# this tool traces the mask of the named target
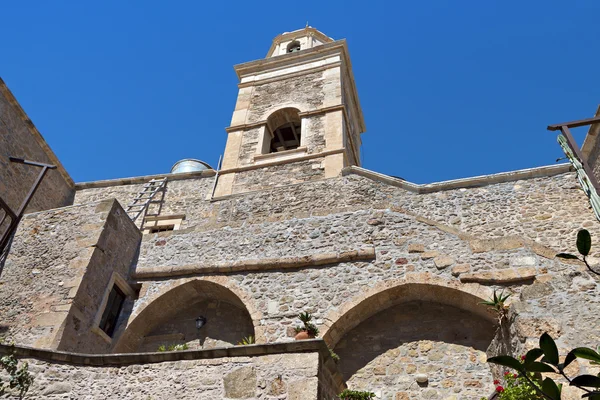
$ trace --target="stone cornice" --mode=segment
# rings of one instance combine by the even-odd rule
[[[303,256],[266,258],[250,260],[241,260],[229,263],[222,263],[202,265],[196,264],[173,266],[166,266],[139,268],[134,272],[133,277],[140,280],[169,278],[193,275],[214,274],[225,274],[235,272],[258,271],[262,272],[271,270],[292,269],[308,267],[313,267],[348,262],[368,260],[373,260],[375,257],[375,248],[364,248],[361,249],[343,252],[325,253]]]
[[[330,55],[341,54],[342,58],[342,68],[349,78],[351,88],[350,92],[354,100],[355,107],[355,111],[359,124],[361,133],[366,131],[362,110],[357,92],[348,49],[346,41],[342,39],[297,52],[269,58],[252,61],[234,66],[237,75],[240,80],[246,76],[288,67],[308,62],[317,55],[321,56]]]
[[[70,187],[74,187],[75,183],[48,144],[27,115],[14,96],[1,77],[0,79],[0,93],[5,96],[26,126],[37,142],[49,158],[50,162],[57,167],[57,169]],[[14,154],[15,157],[21,157],[22,155],[18,154]],[[33,160],[37,162],[41,160]]]
[[[270,78],[266,78],[254,81],[243,82],[238,84],[238,88],[241,88],[254,86],[258,86],[285,79],[293,78],[337,67],[341,66],[343,64],[339,62],[334,62],[324,65],[311,67],[298,71],[283,74],[275,76]]]
[[[422,194],[454,189],[478,187],[501,183],[541,177],[547,177],[562,174],[571,171],[571,164],[565,163],[563,164],[533,168],[495,174],[440,182],[428,184],[417,184],[372,171],[359,167],[353,166],[347,167],[342,170],[342,175],[354,174],[402,188],[415,193]]]
[[[54,363],[64,363],[72,365],[95,366],[122,366],[136,364],[143,364],[191,360],[210,359],[232,357],[249,357],[275,354],[319,352],[326,360],[330,355],[323,339],[310,339],[306,340],[279,343],[261,344],[225,347],[202,350],[194,350],[167,352],[112,354],[86,354],[39,349],[23,346],[12,346],[0,344],[0,354],[5,355],[12,353],[21,360],[29,358]]]
[[[321,158],[327,156],[346,152],[344,148],[339,148],[341,149],[336,149],[317,153],[309,154],[291,158],[287,158],[270,162],[266,162],[258,164],[254,164],[232,168],[219,171],[219,175],[221,175],[246,171],[268,167],[292,163],[290,162],[295,162],[308,160],[316,158]]]
[[[78,190],[93,188],[97,188],[135,184],[147,183],[150,179],[157,179],[167,177],[168,181],[191,179],[210,177],[214,176],[216,172],[211,169],[209,170],[197,171],[185,173],[150,175],[136,177],[122,178],[110,180],[105,180],[75,183],[75,189]]]

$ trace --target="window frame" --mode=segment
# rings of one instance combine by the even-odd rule
[[[135,298],[136,294],[132,287],[127,282],[119,273],[113,271],[108,284],[105,289],[101,303],[94,319],[94,323],[92,325],[91,331],[103,338],[107,343],[112,344],[113,339],[118,332],[117,330],[118,326],[117,323],[120,315],[123,309],[123,306],[129,298]],[[100,326],[105,312],[107,308],[110,295],[115,286],[124,294],[124,298],[115,319],[115,325],[110,336]]]

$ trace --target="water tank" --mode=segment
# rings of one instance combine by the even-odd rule
[[[213,168],[210,165],[202,161],[195,159],[184,159],[175,163],[171,169],[170,173],[185,173],[198,171],[209,170]]]

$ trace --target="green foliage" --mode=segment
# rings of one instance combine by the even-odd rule
[[[334,361],[334,362],[338,363],[340,361],[340,357],[330,348],[328,347],[329,352],[330,356]]]
[[[300,332],[305,331],[310,335],[316,337],[319,333],[319,329],[311,322],[313,317],[307,312],[303,312],[298,315],[298,317],[303,324],[303,326],[299,326],[295,327],[296,334]]]
[[[593,400],[600,400],[600,376],[588,375],[581,375],[570,379],[565,372],[565,368],[577,358],[587,359],[595,363],[600,363],[600,353],[590,348],[577,348],[570,351],[561,364],[557,346],[551,336],[545,333],[539,338],[539,348],[531,349],[520,361],[510,356],[501,356],[489,358],[487,361],[519,371],[519,380],[524,379],[534,391],[544,399],[553,400],[561,400],[562,385],[547,377],[540,383],[533,378],[533,373],[556,373],[562,375],[573,386],[580,388],[586,393],[583,397]]]
[[[498,295],[496,290],[494,290],[493,297],[489,300],[480,303],[493,309],[497,313],[499,322],[501,324],[506,317],[508,312],[508,306],[505,305],[505,301],[510,297],[510,294],[504,295],[503,291]]]
[[[342,400],[371,400],[375,399],[375,394],[371,392],[363,391],[355,391],[346,389],[337,396]]]
[[[183,344],[174,345],[172,344],[168,346],[168,347],[164,345],[160,345],[157,350],[159,352],[163,352],[168,351],[170,352],[175,351],[179,351],[188,350],[189,348],[186,342]]]
[[[498,395],[498,400],[534,400],[545,399],[542,395],[537,392],[536,388],[540,389],[541,385],[533,372],[529,372],[528,375],[529,380],[507,371],[504,375],[503,382],[496,380],[494,381],[495,389]],[[482,400],[487,400],[487,398],[482,398]]]
[[[33,382],[34,379],[28,370],[28,365],[26,362],[22,363],[20,367],[18,361],[13,352],[0,358],[0,362],[1,368],[5,370],[9,375],[8,386],[9,388],[18,390],[19,398],[23,398],[26,393]],[[7,383],[6,383],[0,379],[0,395],[4,395],[7,388]]]
[[[582,256],[581,258],[575,255],[568,253],[560,253],[555,256],[557,257],[567,259],[575,259],[581,261],[585,264],[589,271],[597,275],[600,275],[600,272],[596,271],[589,265],[587,261],[587,257],[590,252],[592,244],[590,232],[584,229],[579,230],[577,235],[576,246],[580,255]]]
[[[238,345],[250,345],[255,344],[255,340],[254,336],[250,335],[251,336],[244,337],[239,343],[238,341]]]

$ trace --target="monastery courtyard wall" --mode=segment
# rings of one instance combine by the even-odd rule
[[[562,167],[550,167],[544,177],[515,173],[499,182],[471,188],[468,183],[450,184],[430,193],[416,193],[403,187],[406,183],[389,177],[384,180],[350,169],[341,177],[209,199],[214,180],[210,173],[168,181],[160,215],[186,215],[179,230],[141,236],[123,222],[112,235],[139,245],[130,266],[120,270],[137,294],[129,299],[113,339],[101,346],[90,340],[80,340],[69,352],[92,353],[155,351],[159,344],[188,344],[191,350],[218,348],[233,344],[252,333],[259,344],[292,342],[299,312],[311,312],[325,342],[340,355],[339,372],[350,388],[376,391],[383,399],[477,399],[491,393],[494,370],[485,362],[486,353],[509,352],[517,354],[536,344],[538,336],[547,330],[556,339],[562,353],[574,346],[593,346],[599,341],[600,324],[594,316],[598,306],[598,279],[588,275],[580,265],[560,263],[553,255],[562,251],[574,251],[576,230],[586,226],[594,239],[600,238],[600,230],[573,173]],[[56,244],[34,238],[33,227],[42,225],[49,235],[61,236],[59,229],[74,231],[92,217],[102,220],[123,210],[106,199],[115,198],[124,206],[140,191],[143,183],[121,184],[117,181],[112,184],[81,184],[72,207],[27,215],[21,226],[1,279],[20,294],[18,304],[35,303],[41,279],[30,271],[27,280],[11,279],[12,271],[21,270],[32,260],[23,253],[47,254]],[[506,329],[497,330],[496,317],[479,303],[489,298],[495,288],[512,293],[511,311]],[[21,339],[38,335],[27,309],[10,322],[5,337]],[[83,296],[74,303],[85,312],[77,314],[87,336],[99,305]],[[64,276],[46,274],[43,285],[64,287]],[[198,313],[209,317],[204,331],[190,329]],[[97,241],[68,242],[79,251],[96,249]],[[98,237],[109,234],[104,221],[96,227]],[[416,384],[416,374],[427,374],[428,385]],[[15,305],[6,298],[0,306],[6,311]],[[100,269],[87,266],[91,280]],[[130,243],[115,255],[130,254]],[[198,368],[191,363],[176,368]],[[60,213],[61,224],[52,223]],[[62,329],[50,325],[50,333]]]

